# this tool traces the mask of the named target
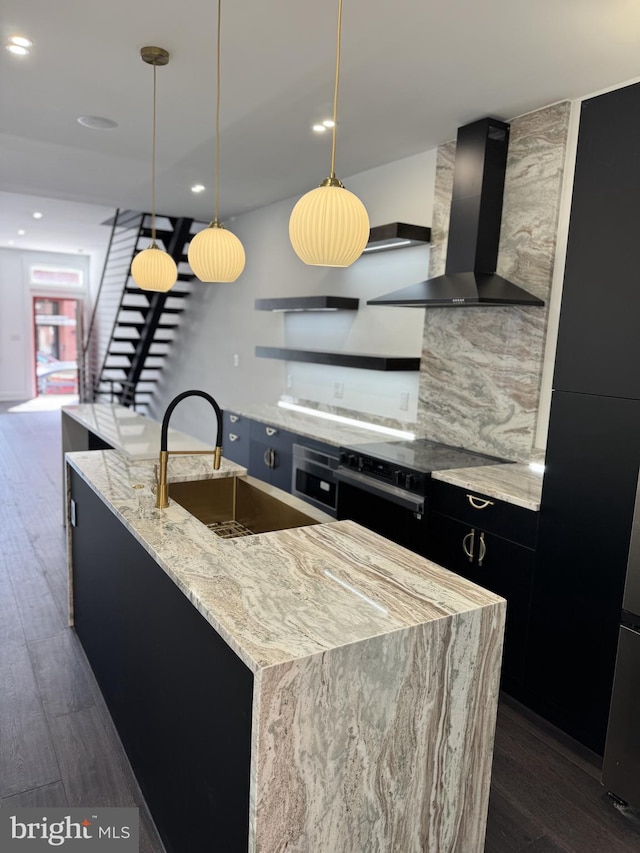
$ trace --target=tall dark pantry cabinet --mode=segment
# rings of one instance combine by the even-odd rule
[[[546,461],[526,669],[527,701],[534,709],[596,753],[602,754],[605,742],[640,458],[640,84],[591,98],[582,104]]]

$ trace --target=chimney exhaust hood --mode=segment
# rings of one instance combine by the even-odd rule
[[[510,125],[492,118],[485,118],[458,128],[445,274],[368,301],[368,305],[420,307],[464,307],[518,305],[543,306],[544,302],[496,273]]]

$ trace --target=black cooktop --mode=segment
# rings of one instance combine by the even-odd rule
[[[416,439],[412,441],[402,440],[358,445],[341,448],[341,455],[355,454],[359,456],[382,461],[414,471],[427,474],[433,471],[482,466],[508,462],[506,460],[430,441],[426,439]]]

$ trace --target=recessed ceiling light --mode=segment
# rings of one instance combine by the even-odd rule
[[[325,132],[327,128],[322,124],[315,124],[312,126],[312,130],[317,133],[323,133]]]
[[[15,240],[8,240],[7,243],[10,247],[11,246],[15,245]]]
[[[5,46],[8,51],[16,55],[23,56],[28,55],[33,44],[31,40],[23,36],[15,34],[11,36]]]
[[[326,128],[333,128],[335,124],[335,122],[331,119],[325,119],[327,120],[323,120],[322,125]]]
[[[24,229],[19,229],[17,233],[18,233],[19,236],[23,236],[26,234],[26,230]]]
[[[25,48],[29,48],[33,46],[33,41],[23,36],[18,35],[14,35],[9,38],[9,43]]]
[[[194,193],[199,193],[203,192],[206,188],[204,185],[200,184],[196,184],[191,187],[191,191]]]
[[[29,48],[10,42],[5,45],[5,49],[15,55],[22,56],[28,55],[30,52]]]
[[[33,211],[32,217],[35,219],[40,219],[43,217],[43,213],[39,211],[35,211],[34,213]]]
[[[105,130],[114,128],[118,126],[117,122],[108,118],[100,116],[90,116],[81,116],[77,118],[77,122],[83,126],[92,129]]]

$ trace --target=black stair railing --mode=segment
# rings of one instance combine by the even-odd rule
[[[109,348],[117,320],[118,306],[129,275],[130,266],[138,241],[145,214],[135,211],[117,209],[113,218],[111,231],[101,277],[83,347],[83,353],[80,385],[81,389],[80,398],[82,402],[93,402],[98,395],[101,365]],[[111,324],[110,334],[106,331]]]
[[[118,294],[116,303],[111,305],[109,311],[115,309],[109,336],[105,346],[96,346],[95,328],[104,326],[104,319],[95,313],[100,309],[96,303],[90,327],[94,351],[98,351],[100,367],[88,381],[93,401],[99,398],[133,407],[153,395],[151,390],[140,390],[143,384],[149,389],[159,377],[163,362],[171,341],[157,336],[159,328],[163,331],[177,327],[176,316],[184,311],[184,302],[190,291],[183,286],[166,293],[143,291],[133,284],[130,275],[130,266],[139,245],[148,234],[147,222],[149,214],[135,214],[139,219],[126,221],[136,227],[129,231],[128,243],[117,246],[115,230],[121,222],[116,214],[105,270],[113,256],[118,270]],[[185,247],[190,238],[193,219],[164,217],[170,224],[170,229],[158,229],[156,235],[178,266],[186,257]],[[194,275],[180,272],[178,276],[179,282],[190,282]],[[102,301],[105,297],[105,290],[101,286],[99,294]],[[107,280],[110,273],[103,271],[103,280]],[[167,304],[168,299],[172,300],[170,308]]]

